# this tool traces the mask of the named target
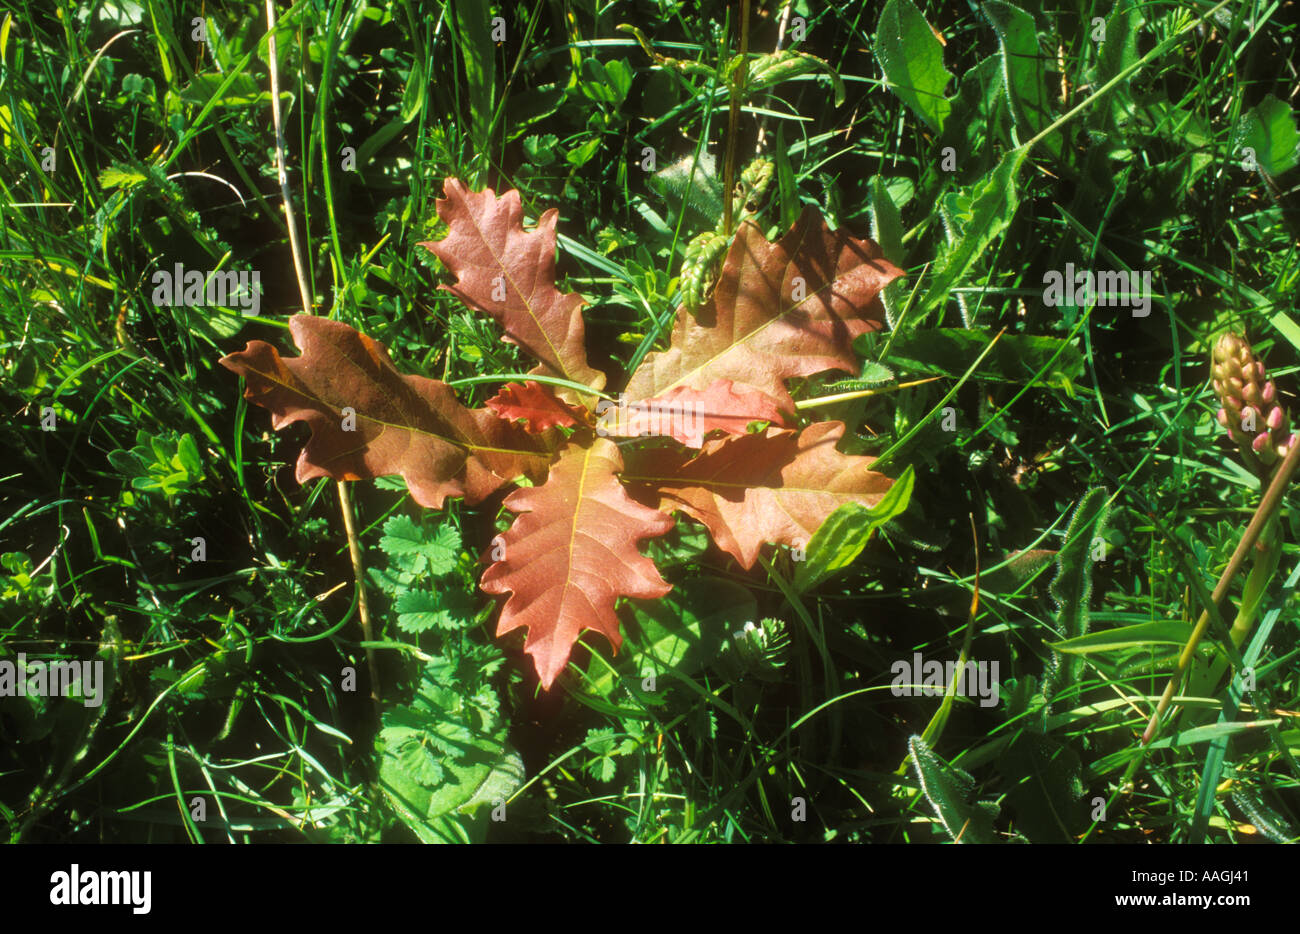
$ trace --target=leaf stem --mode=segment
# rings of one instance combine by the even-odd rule
[[[799,401],[795,403],[796,410],[801,410],[813,408],[850,400],[888,393],[938,380],[943,377],[936,376],[879,388],[846,392]]]
[[[470,377],[455,380],[447,381],[445,385],[454,386],[499,382],[509,382],[515,380],[531,381],[573,390],[584,395],[593,395],[613,401],[614,397],[586,385],[566,379],[535,374],[521,373],[507,373],[494,375]]]

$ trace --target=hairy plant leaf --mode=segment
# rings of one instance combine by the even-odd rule
[[[988,0],[982,7],[998,36],[1002,57],[1003,77],[1013,119],[1020,135],[1018,142],[1022,144],[1052,123],[1053,117],[1047,86],[1046,59],[1039,46],[1034,18],[1030,13],[1002,0]],[[1058,159],[1063,155],[1062,135],[1059,130],[1043,139],[1043,147]]]
[[[804,548],[828,516],[845,503],[854,502],[871,509],[887,494],[893,480],[869,469],[875,458],[842,454],[835,448],[846,427],[840,421],[813,424],[799,433],[770,428],[763,432],[706,441],[699,454],[663,449],[642,453],[623,476],[639,500],[656,503],[661,511],[682,510],[707,526],[716,544],[746,568],[752,568],[765,542]]]
[[[1087,635],[1089,623],[1089,599],[1091,594],[1094,539],[1104,530],[1109,512],[1106,489],[1095,486],[1082,497],[1069,523],[1064,543],[1057,556],[1057,572],[1048,590],[1058,606],[1058,629],[1067,641]],[[1061,664],[1054,665],[1053,675],[1059,674],[1066,685],[1074,684],[1082,660],[1072,655]],[[1058,661],[1060,657],[1054,654],[1053,661]]]
[[[858,335],[883,328],[883,309],[877,297],[883,287],[903,273],[887,260],[873,241],[854,239],[843,230],[832,232],[811,208],[777,243],[768,242],[752,221],[742,224],[727,254],[712,299],[693,316],[679,309],[668,351],[648,354],[629,381],[627,396],[638,401],[664,395],[681,386],[705,392],[717,379],[730,379],[739,386],[756,388],[787,410],[794,406],[783,380],[833,369],[856,372],[859,364],[851,343]]]
[[[949,241],[936,261],[936,269],[920,302],[920,314],[914,321],[914,327],[935,309],[943,306],[951,293],[973,264],[1010,224],[1020,204],[1016,184],[1019,171],[1027,155],[1024,147],[1005,152],[993,170],[967,188],[949,193],[940,201],[945,210],[945,223],[949,228]]]
[[[593,629],[606,637],[616,652],[622,641],[614,608],[619,596],[658,598],[671,591],[652,561],[636,551],[639,541],[667,533],[674,520],[629,498],[617,478],[624,465],[615,443],[599,437],[586,447],[574,443],[565,448],[542,486],[517,490],[505,499],[504,505],[518,516],[502,537],[504,556],[483,572],[481,588],[491,594],[511,593],[501,612],[497,635],[502,636],[522,626],[528,629],[524,650],[533,657],[542,686],[548,689],[566,665],[573,644],[582,629]]]
[[[508,383],[491,399],[484,404],[502,418],[512,421],[525,420],[529,431],[540,432],[557,426],[570,427],[579,424],[569,407],[557,399],[547,388],[535,381],[529,380],[522,385],[515,383]]]
[[[627,406],[610,406],[604,410],[596,425],[603,434],[621,437],[668,436],[691,448],[701,448],[705,435],[717,429],[730,434],[745,434],[749,424],[755,421],[767,421],[782,428],[786,426],[785,417],[774,400],[760,392],[739,390],[731,380],[719,379],[703,391],[680,385],[654,398]],[[603,403],[596,408],[602,412]]]
[[[968,843],[997,843],[993,822],[999,810],[995,802],[973,802],[975,783],[971,775],[947,763],[936,754],[918,734],[909,738],[909,756],[924,795],[933,807],[944,829],[955,842]]]
[[[382,345],[345,324],[314,316],[298,315],[291,318],[288,326],[302,356],[284,359],[273,346],[260,340],[249,342],[245,350],[221,358],[220,363],[246,379],[245,398],[270,410],[276,431],[298,420],[309,424],[312,433],[297,462],[296,476],[300,484],[322,475],[342,480],[364,479],[400,473],[416,501],[428,507],[440,508],[448,496],[462,496],[473,505],[520,475],[542,477],[551,456],[546,439],[533,436],[484,409],[471,410],[461,405],[445,382],[399,373]]]
[[[493,316],[504,330],[504,339],[518,345],[541,363],[532,372],[568,379],[599,390],[606,383],[604,374],[588,366],[584,343],[583,298],[576,293],[561,293],[555,285],[556,208],[543,212],[532,231],[523,230],[523,207],[517,190],[510,190],[498,197],[490,188],[471,193],[461,181],[450,177],[445,184],[445,198],[435,203],[439,214],[450,227],[445,239],[420,243],[436,255],[457,277],[456,285],[438,287],[459,297],[467,306]]]

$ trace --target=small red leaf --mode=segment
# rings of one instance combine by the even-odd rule
[[[502,418],[512,421],[526,420],[529,431],[540,432],[556,426],[571,427],[578,424],[570,408],[560,401],[545,387],[535,381],[529,380],[525,384],[509,383],[503,386],[496,396],[484,403]]]

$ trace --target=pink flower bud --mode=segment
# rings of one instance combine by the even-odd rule
[[[1267,419],[1267,424],[1270,429],[1275,431],[1282,428],[1285,422],[1285,414],[1280,407],[1274,407],[1269,412]]]
[[[1259,410],[1263,407],[1263,401],[1259,384],[1252,382],[1244,386],[1243,395],[1246,401]]]
[[[1276,396],[1276,389],[1275,385],[1271,380],[1264,384],[1261,394],[1262,401],[1267,404],[1273,402]]]
[[[1224,408],[1220,408],[1217,413],[1216,417],[1218,422],[1225,428],[1229,427],[1229,417],[1227,412]]]
[[[1261,432],[1254,440],[1251,444],[1251,448],[1257,453],[1261,453],[1267,448],[1270,436],[1267,432]]]

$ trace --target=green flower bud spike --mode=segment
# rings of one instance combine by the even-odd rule
[[[1237,445],[1245,464],[1263,478],[1288,451],[1293,441],[1288,414],[1278,401],[1276,386],[1267,376],[1264,364],[1255,358],[1249,343],[1240,334],[1226,332],[1217,339],[1212,352],[1212,385],[1221,405],[1216,418]]]

